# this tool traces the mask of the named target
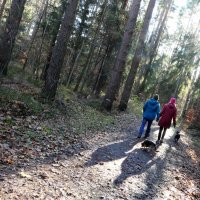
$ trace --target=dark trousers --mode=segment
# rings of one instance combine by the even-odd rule
[[[163,127],[160,127],[158,136],[158,140],[162,139],[163,140],[166,133],[166,131],[167,129]]]

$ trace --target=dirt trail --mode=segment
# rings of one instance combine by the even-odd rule
[[[22,167],[13,173],[0,173],[0,199],[5,200],[20,199],[18,200],[31,199],[62,200],[85,200],[90,199],[94,200],[98,199],[115,200],[122,199],[126,200],[141,199],[200,199],[200,182],[199,163],[195,151],[191,149],[192,144],[188,137],[182,133],[181,141],[179,146],[172,141],[173,130],[168,130],[164,143],[159,148],[155,155],[146,152],[141,149],[141,140],[136,139],[138,123],[134,117],[127,116],[131,119],[131,126],[126,125],[116,128],[114,132],[100,133],[95,137],[87,141],[83,141],[75,145],[69,150],[53,157],[45,160],[45,158],[27,164],[26,168]],[[156,141],[158,130],[154,123],[150,139]],[[73,156],[69,156],[70,151]]]

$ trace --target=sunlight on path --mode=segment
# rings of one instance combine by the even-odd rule
[[[90,142],[92,148],[77,154],[70,158],[59,160],[49,164],[41,164],[33,168],[27,169],[23,173],[28,175],[22,178],[17,174],[11,174],[6,181],[1,184],[0,197],[1,200],[12,199],[41,199],[52,200],[56,199],[61,200],[94,200],[99,199],[114,200],[155,199],[153,200],[168,199],[190,199],[194,192],[198,192],[198,186],[194,179],[184,172],[182,168],[195,167],[190,163],[184,163],[186,158],[181,146],[174,145],[173,140],[174,129],[168,129],[164,143],[158,149],[155,155],[141,149],[141,144],[142,140],[135,139],[137,133],[132,132],[122,140],[118,139],[113,142],[107,142],[111,139],[102,138],[102,140],[94,138]],[[150,139],[156,142],[158,131],[158,126],[153,125]],[[126,133],[114,133],[116,138],[121,135]],[[183,137],[182,145],[186,145]],[[100,142],[101,146],[99,147]]]

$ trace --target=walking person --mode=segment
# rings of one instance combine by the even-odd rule
[[[166,133],[167,129],[170,128],[172,120],[173,118],[173,126],[176,127],[176,117],[177,113],[176,104],[176,100],[175,98],[171,98],[169,102],[170,103],[165,104],[160,114],[160,118],[158,124],[160,127],[158,137],[157,144],[162,143]]]
[[[141,138],[142,134],[143,134],[146,123],[147,123],[147,127],[144,138],[146,138],[150,136],[150,132],[152,123],[155,118],[157,122],[159,119],[160,105],[158,101],[159,99],[159,95],[155,94],[153,98],[152,98],[147,101],[146,102],[143,107],[143,118],[141,126],[139,130],[138,138]]]

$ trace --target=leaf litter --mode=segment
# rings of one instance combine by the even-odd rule
[[[200,198],[200,188],[199,155],[193,148],[191,140],[185,134],[181,139],[180,145],[175,145],[171,139],[173,133],[169,130],[168,137],[154,157],[140,149],[141,141],[136,140],[137,131],[139,124],[139,119],[130,113],[120,114],[116,116],[117,123],[109,125],[104,129],[96,131],[86,130],[83,135],[77,135],[73,132],[77,129],[72,127],[68,128],[69,122],[62,113],[56,113],[54,118],[43,118],[39,115],[35,115],[29,107],[22,102],[16,101],[10,101],[6,107],[0,109],[0,199],[76,199],[142,199],[196,199]],[[157,136],[157,132],[153,131],[151,140],[155,140]]]

